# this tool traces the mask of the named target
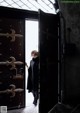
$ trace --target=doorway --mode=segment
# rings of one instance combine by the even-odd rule
[[[33,20],[35,21],[31,20],[25,20],[25,61],[27,64],[29,68],[30,64],[31,56],[31,51],[36,50],[38,51],[38,21]],[[28,73],[28,69],[26,66],[26,75],[25,73],[26,77],[26,85],[25,83],[26,87],[26,97],[25,95],[26,99],[25,98],[26,101],[26,107],[28,107],[32,106],[33,102],[33,97],[32,93],[28,93],[27,86],[27,81]]]

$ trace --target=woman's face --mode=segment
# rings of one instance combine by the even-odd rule
[[[34,54],[31,54],[32,59],[34,56]]]
[[[36,58],[38,56],[34,54],[31,54],[32,59],[33,58]]]

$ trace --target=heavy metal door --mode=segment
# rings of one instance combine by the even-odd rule
[[[58,40],[59,36],[57,35],[59,35],[58,31],[59,27],[59,17],[58,15],[48,14],[41,11],[39,11],[39,39],[40,45],[39,43],[40,59],[40,113],[48,113],[48,112],[58,101]]]
[[[24,78],[24,46],[25,48],[24,43],[24,20],[22,19],[15,19],[4,17],[0,17],[0,106],[7,106],[8,108],[8,109],[24,107],[25,104],[24,99],[25,101],[24,96],[25,93],[24,88],[25,90],[24,85],[25,87]]]

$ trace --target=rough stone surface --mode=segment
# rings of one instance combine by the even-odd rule
[[[66,43],[74,44],[75,46],[75,50],[73,48],[73,55],[66,55],[65,58],[65,63],[64,61],[65,65],[64,77],[65,79],[64,78],[65,87],[64,85],[65,89],[65,94],[66,92],[65,98],[67,103],[72,104],[77,104],[75,105],[79,104],[80,100],[80,3],[61,3],[60,1],[60,8],[62,13],[65,20],[66,26],[65,32],[66,36],[65,39],[66,37]],[[71,30],[70,36],[69,38],[68,29],[69,27]],[[70,51],[70,49],[69,47],[67,51]],[[70,41],[69,39],[70,37]],[[74,51],[76,50],[76,52]]]

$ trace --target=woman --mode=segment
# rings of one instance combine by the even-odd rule
[[[35,50],[31,52],[32,60],[30,62],[30,67],[28,69],[28,82],[27,86],[28,92],[32,92],[34,97],[34,99],[33,103],[36,107],[37,103],[38,97],[38,92],[39,78],[39,53]]]

